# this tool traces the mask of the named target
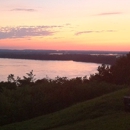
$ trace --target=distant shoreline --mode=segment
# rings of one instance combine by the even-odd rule
[[[59,57],[59,55],[51,56],[51,57],[47,55],[45,55],[41,58],[37,57],[38,58],[27,56],[23,57],[22,55],[20,56],[0,56],[0,58],[5,59],[16,59],[31,60],[38,60],[53,61],[70,61],[79,62],[90,63],[105,64],[110,64],[110,65],[114,64],[116,60],[116,56],[99,56],[83,55],[79,55],[81,56],[77,55],[74,56],[70,55],[66,55]],[[65,57],[69,57],[69,58],[67,58]],[[70,57],[74,57],[72,58],[70,58]]]
[[[72,61],[81,62],[94,63],[105,64],[109,64],[111,65],[115,63],[118,55],[124,55],[128,53],[124,52],[112,52],[114,53],[107,51],[109,52],[95,51],[63,51],[58,51],[36,50],[0,50],[0,58],[5,58],[16,59],[20,59],[37,60],[49,60],[66,61]]]

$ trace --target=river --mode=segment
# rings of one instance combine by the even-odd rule
[[[7,81],[7,78],[9,74],[14,74],[15,78],[18,76],[22,78],[22,76],[26,76],[26,73],[28,73],[32,70],[34,71],[32,72],[36,75],[35,78],[38,79],[46,78],[47,77],[53,79],[58,76],[61,77],[65,77],[72,78],[79,77],[90,76],[90,74],[93,74],[97,72],[97,67],[101,64],[91,63],[78,62],[72,61],[54,61],[36,60],[30,60],[16,59],[12,59],[0,58],[0,81]]]

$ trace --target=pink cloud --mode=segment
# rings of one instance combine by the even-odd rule
[[[35,12],[37,10],[33,9],[28,8],[30,9],[28,9],[20,8],[16,8],[11,10],[12,11],[22,11],[31,12]]]
[[[121,12],[104,12],[106,13],[100,13],[95,15],[95,16],[99,16],[112,15],[119,15],[123,13]]]

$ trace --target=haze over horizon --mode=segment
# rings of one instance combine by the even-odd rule
[[[32,0],[11,0],[0,1],[0,13],[1,17],[0,28],[0,49],[25,49],[60,50],[91,50],[114,51],[130,51],[130,40],[129,36],[130,32],[130,25],[129,27],[130,19],[130,10],[129,6],[130,4],[130,0],[111,0],[107,1],[101,0],[64,0],[66,1],[60,0],[36,0],[38,1]]]

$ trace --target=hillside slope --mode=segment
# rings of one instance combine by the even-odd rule
[[[0,130],[73,130],[71,129],[78,130],[104,130],[102,129],[109,130],[129,130],[130,128],[130,113],[126,113],[124,110],[123,97],[124,96],[128,93],[128,89],[123,89],[107,95],[84,102],[73,106],[58,112],[36,118],[26,121],[19,123],[11,124],[6,126],[0,127]]]

